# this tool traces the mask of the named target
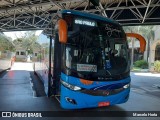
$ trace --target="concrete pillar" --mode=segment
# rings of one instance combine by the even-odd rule
[[[147,49],[144,53],[143,59],[146,61],[147,61]]]
[[[155,49],[151,49],[153,50],[150,50],[150,54],[149,63],[149,69],[150,71],[154,71],[154,67],[155,55]]]
[[[152,73],[154,71],[154,67],[155,57],[155,50],[158,43],[159,45],[160,41],[160,40],[155,40],[157,41],[154,41],[152,45],[149,47],[151,47],[150,51],[149,64],[149,69]]]
[[[143,59],[147,61],[147,56],[148,46],[147,48],[148,44],[148,39],[146,39],[146,47],[145,51],[143,55],[144,55],[143,58]]]

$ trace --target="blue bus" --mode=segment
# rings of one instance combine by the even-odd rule
[[[126,34],[119,23],[113,20],[97,15],[78,11],[70,10],[62,10],[59,15],[59,19],[58,19],[54,29],[53,36],[50,36],[50,40],[48,40],[50,47],[48,47],[49,51],[48,64],[48,76],[44,83],[46,83],[45,87],[49,87],[46,90],[48,96],[55,96],[60,95],[60,103],[62,108],[69,109],[76,109],[107,106],[124,103],[128,100],[130,91],[130,84],[131,80],[130,75],[130,58],[128,45],[126,37]],[[139,39],[138,33],[133,35],[129,33],[127,35],[130,37],[135,37],[140,40],[141,52],[143,52],[145,48],[145,40]],[[35,73],[36,71],[36,67],[41,66],[35,63]]]

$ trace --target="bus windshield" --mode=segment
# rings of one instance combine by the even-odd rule
[[[68,32],[68,42],[66,46],[65,55],[65,60],[66,68],[71,71],[68,74],[82,78],[87,79],[93,79],[91,80],[97,79],[101,80],[114,79],[117,77],[117,79],[124,78],[127,72],[128,74],[129,70],[129,59],[127,42],[125,36],[125,35],[122,29],[108,24],[99,22],[91,23],[87,23],[84,25],[80,25],[81,21],[76,21],[77,23],[72,26],[72,30]]]

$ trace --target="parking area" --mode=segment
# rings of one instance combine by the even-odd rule
[[[142,94],[147,96],[151,96],[156,98],[160,98],[160,74],[153,73],[149,73],[147,72],[145,73],[131,73],[132,81],[132,91],[137,93]]]
[[[35,79],[38,77],[33,76],[33,68],[32,63],[23,63],[17,62],[12,66],[11,70],[6,71],[6,73],[2,75],[1,74],[0,81],[0,111],[67,111],[63,109],[59,105],[58,101],[53,98],[48,98],[45,96],[37,97],[35,94],[43,90],[39,88],[35,90],[34,86],[36,86],[36,84],[40,84],[41,82],[33,82],[33,78],[34,80],[35,81],[39,81],[39,79]],[[131,76],[132,80],[131,85],[131,91],[129,100],[126,103],[107,107],[100,108],[96,108],[81,110],[82,111],[123,111],[127,113],[129,111],[160,111],[160,74],[154,74],[146,72],[142,73],[137,73],[131,72]],[[124,119],[136,119],[133,117],[130,118],[128,117]],[[147,118],[149,119],[153,119],[154,118],[152,116],[151,118]],[[154,119],[158,119],[156,116]],[[78,119],[78,117],[75,118]]]

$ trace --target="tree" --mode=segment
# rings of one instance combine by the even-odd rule
[[[148,62],[150,47],[150,42],[154,41],[155,36],[153,28],[155,26],[145,26],[142,28],[141,26],[140,32],[141,30],[143,37],[144,35],[146,39],[147,38],[146,40],[147,44],[147,62]]]
[[[132,48],[131,51],[132,49],[131,54],[131,70],[133,68],[134,56],[134,39],[133,38],[129,38],[127,39],[129,43],[132,43]],[[133,26],[126,26],[123,28],[126,33],[128,32],[129,33],[135,33],[135,31],[139,31],[139,27]]]
[[[6,35],[0,34],[0,51],[7,51],[5,50],[14,51],[15,50],[14,47],[13,42],[12,44],[11,38],[4,36]]]
[[[141,34],[146,40],[147,44],[147,60],[148,62],[150,47],[150,42],[153,41],[154,41],[155,33],[154,35],[154,30],[152,29],[156,26],[125,26],[124,28],[125,32],[131,31],[132,32]]]
[[[16,38],[18,39],[14,40],[14,44],[16,44],[16,46],[19,46],[27,50],[28,51],[28,55],[29,54],[33,53],[33,49],[38,46],[36,46],[37,42],[36,44],[37,36],[35,35],[35,31],[29,31],[27,32],[26,32],[24,36],[21,38]]]
[[[141,34],[142,36],[152,41],[154,40],[154,35],[155,37],[153,27],[155,26],[126,26],[124,27],[123,27],[125,32],[132,32]]]

